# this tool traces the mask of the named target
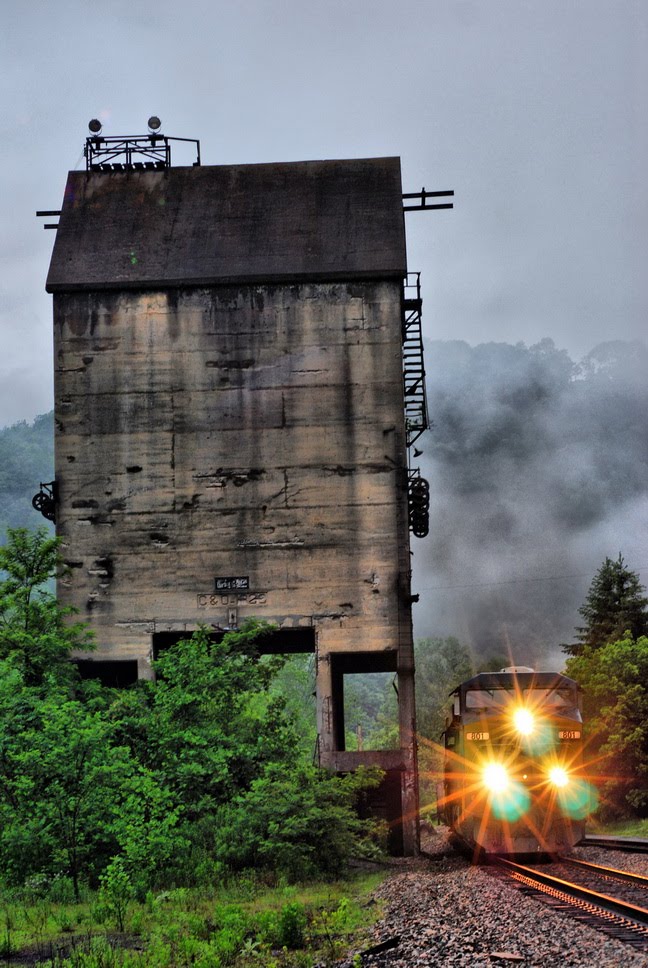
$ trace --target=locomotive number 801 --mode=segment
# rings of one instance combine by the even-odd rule
[[[455,837],[477,854],[550,854],[567,852],[583,838],[585,818],[596,806],[596,793],[584,774],[582,759],[582,705],[580,688],[576,682],[558,673],[538,673],[524,667],[512,667],[496,673],[481,673],[460,684],[454,692],[453,713],[444,731],[445,747],[443,790],[438,809],[442,818],[452,829]]]

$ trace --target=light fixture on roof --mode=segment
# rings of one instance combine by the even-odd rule
[[[84,150],[86,161],[86,172],[106,171],[160,171],[171,167],[171,141],[193,142],[196,147],[196,166],[200,166],[200,146],[198,140],[169,137],[161,133],[161,119],[153,114],[148,120],[149,134],[137,136],[101,136],[102,124],[98,119],[93,119],[89,122],[90,136],[86,138]]]

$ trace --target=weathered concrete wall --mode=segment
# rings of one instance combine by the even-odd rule
[[[408,648],[409,628],[403,629],[400,598],[409,564],[406,514],[400,342],[400,285],[386,282],[187,290],[176,293],[72,294],[55,296],[57,441],[56,470],[60,499],[58,529],[71,570],[59,594],[89,618],[97,633],[98,657],[148,658],[153,631],[193,628],[200,622],[226,626],[233,602],[240,620],[254,614],[282,624],[313,623],[317,628],[319,649],[367,650]],[[215,595],[215,576],[249,575],[250,593]]]

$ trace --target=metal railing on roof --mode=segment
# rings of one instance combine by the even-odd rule
[[[171,142],[193,143],[196,147],[196,160],[193,167],[200,166],[200,143],[198,139],[180,138],[157,134],[152,134],[141,136],[105,136],[97,134],[86,138],[84,153],[86,161],[86,171],[91,172],[165,170],[171,166]]]

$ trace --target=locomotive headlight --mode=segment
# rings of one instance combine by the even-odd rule
[[[492,762],[485,765],[482,775],[483,781],[486,787],[493,793],[503,793],[509,786],[509,778],[507,770],[501,763]]]
[[[526,707],[521,707],[516,709],[513,715],[513,723],[517,731],[523,736],[529,736],[533,732],[535,725],[535,717]]]
[[[564,788],[569,783],[569,776],[567,772],[563,767],[555,766],[549,770],[549,779],[553,785],[559,788]]]

